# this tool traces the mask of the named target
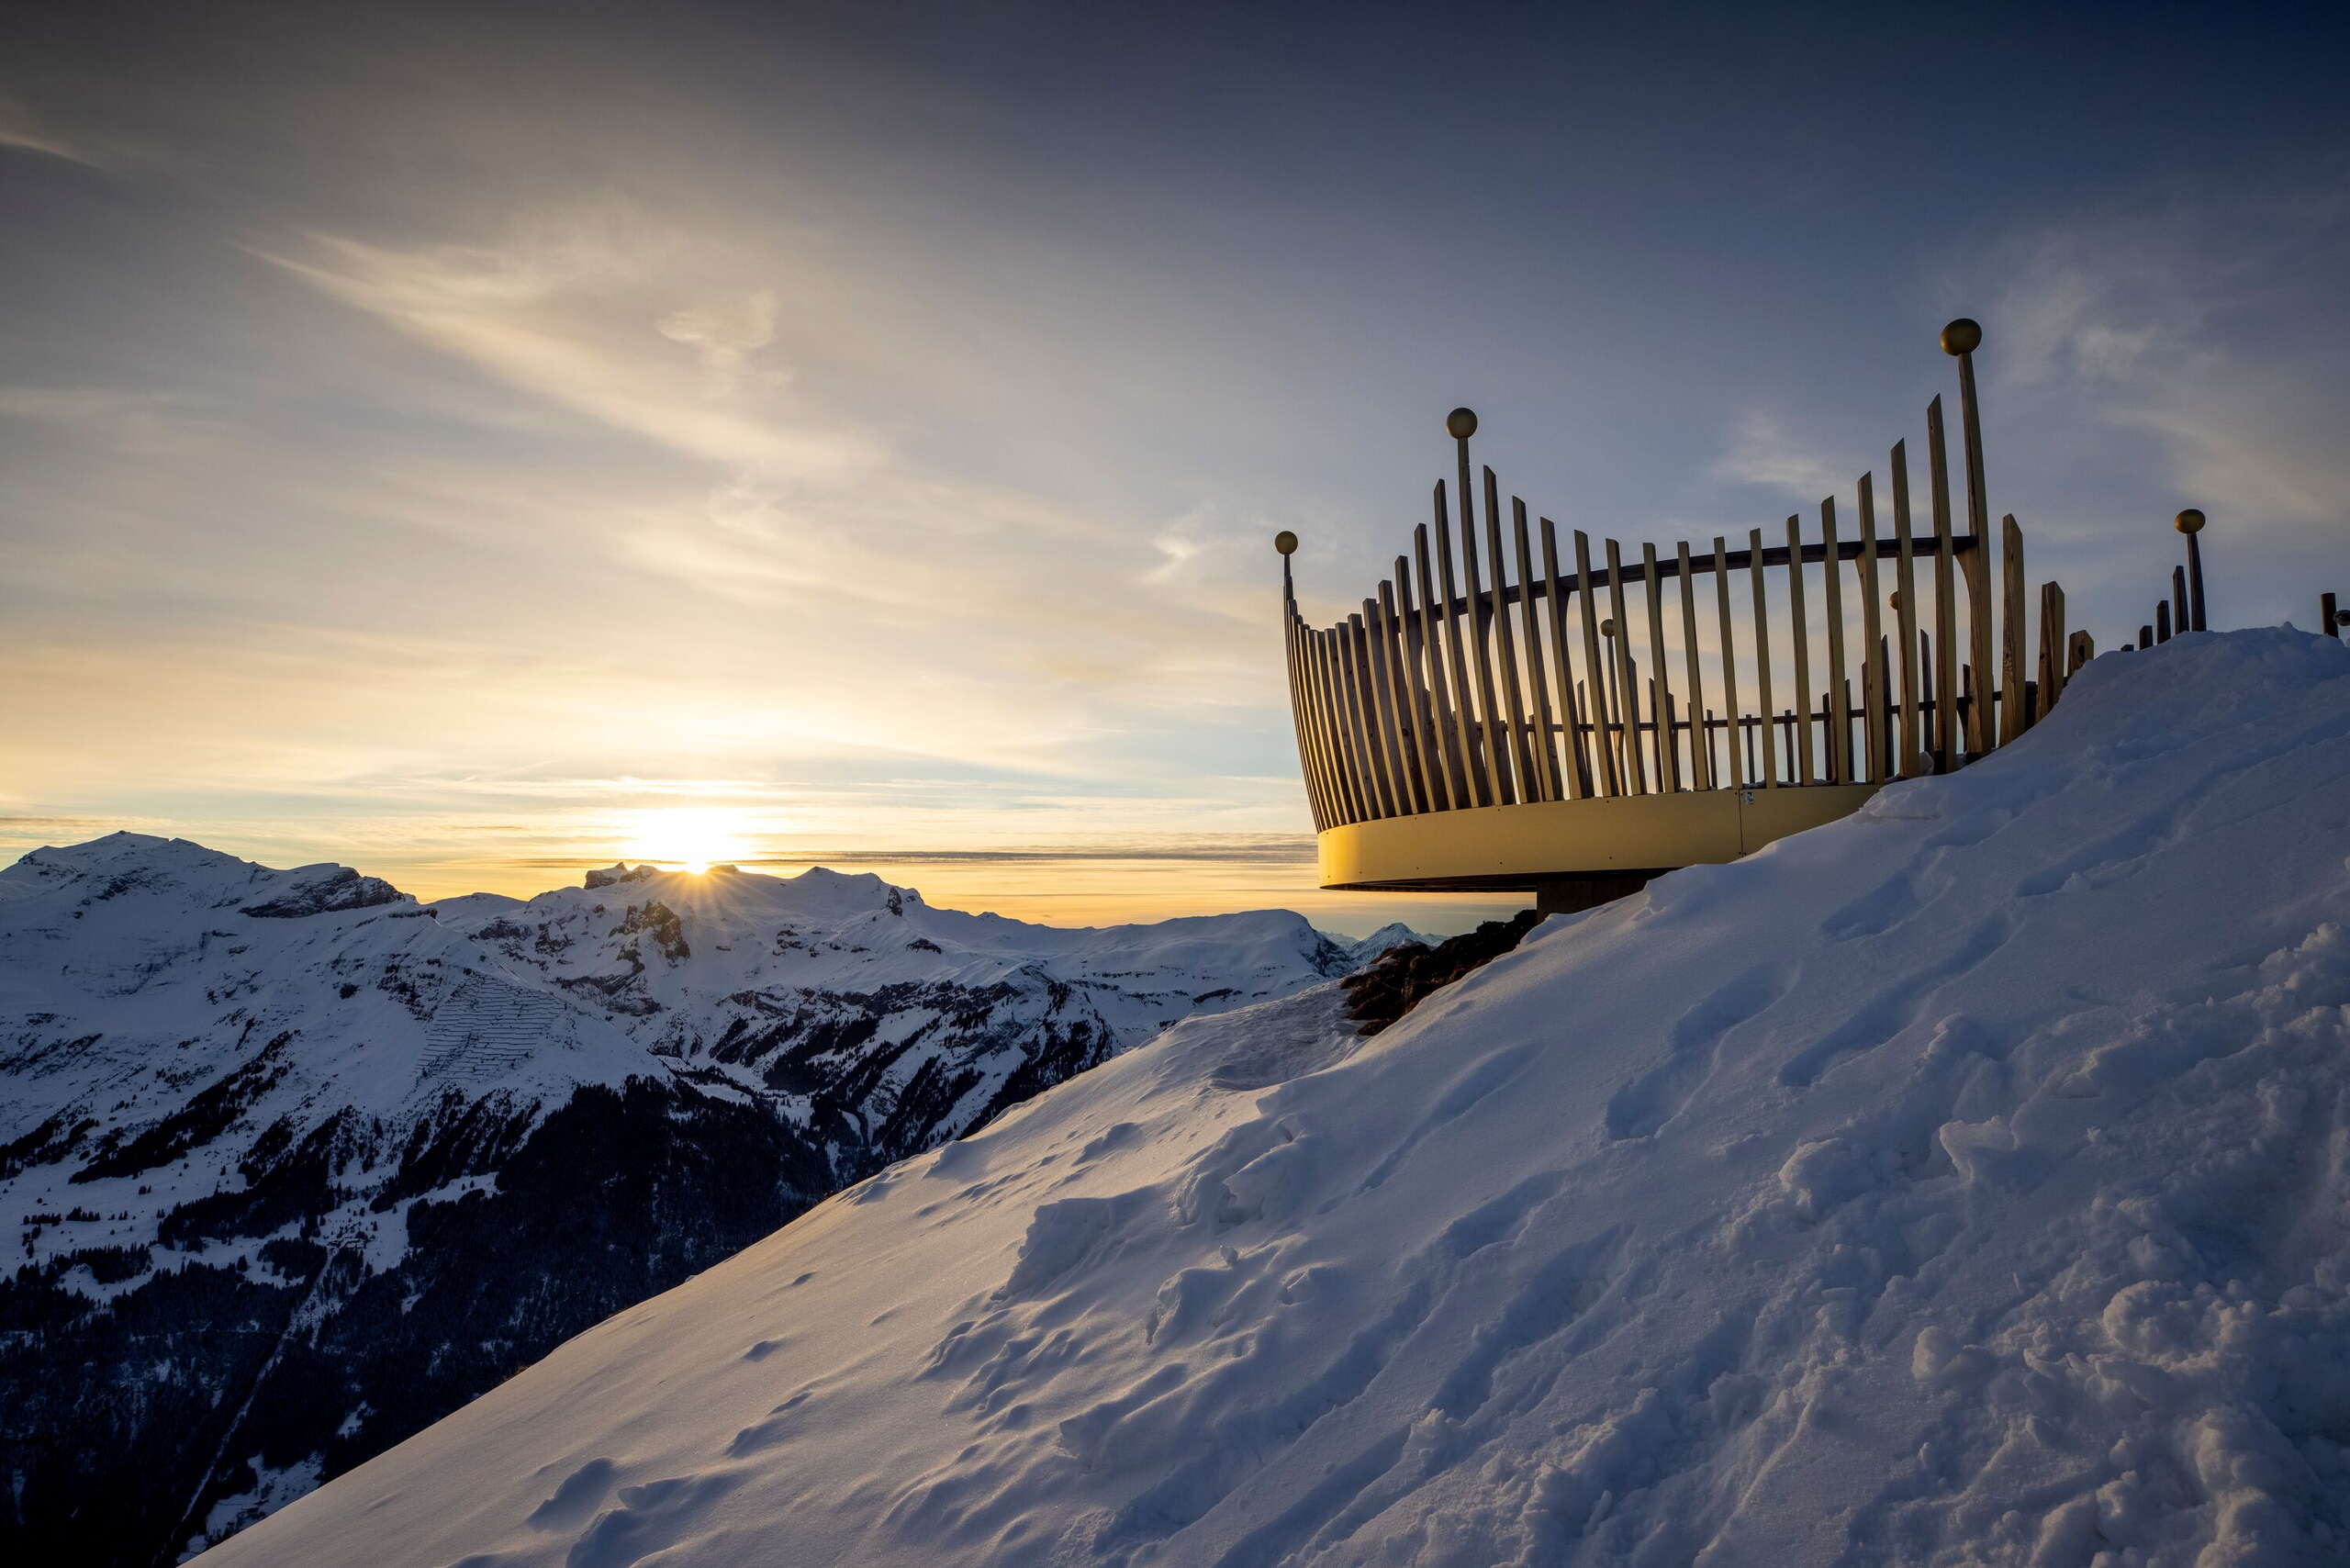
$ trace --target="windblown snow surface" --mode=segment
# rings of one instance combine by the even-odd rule
[[[1963,775],[1891,787],[1856,817],[1539,930],[1520,947],[1367,1041],[1341,1026],[1334,987],[1184,1025],[1034,1100],[980,1134],[892,1167],[688,1283],[612,1318],[450,1418],[209,1552],[204,1563],[716,1568],[776,1564],[1740,1563],[2301,1563],[2350,1551],[2350,651],[2288,630],[2193,636],[2090,665],[2049,722]]]

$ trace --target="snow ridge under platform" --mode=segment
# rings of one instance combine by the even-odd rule
[[[1858,816],[1542,929],[1373,1039],[1348,1031],[1335,986],[1186,1024],[1035,1099],[979,1135],[888,1169],[689,1283],[614,1317],[437,1426],[211,1551],[207,1565],[846,1564],[1706,1563],[2295,1563],[2342,1560],[2350,1533],[2350,649],[2286,630],[2193,636],[2090,665],[2044,725],[1962,775],[1889,787]]]

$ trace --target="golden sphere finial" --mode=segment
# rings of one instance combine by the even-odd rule
[[[1613,618],[1603,619],[1600,627],[1601,635],[1612,638],[1617,634],[1617,623]]]
[[[1298,547],[1298,537],[1293,532],[1283,530],[1276,533],[1273,543],[1275,550],[1283,556],[1292,555]]]
[[[2177,512],[2174,524],[2177,532],[2190,535],[2197,533],[2203,528],[2206,521],[2205,514],[2199,509],[2189,508]]]
[[[1970,353],[1979,347],[1982,341],[1982,328],[1972,319],[1961,318],[1953,320],[1942,329],[1940,340],[1944,353],[1955,356]]]
[[[1445,423],[1448,433],[1457,440],[1465,441],[1473,435],[1478,428],[1478,418],[1474,411],[1465,407],[1454,409],[1447,417]]]
[[[1900,608],[1901,600],[1901,595],[1897,589],[1888,594],[1887,599],[1887,606],[1897,610]]]

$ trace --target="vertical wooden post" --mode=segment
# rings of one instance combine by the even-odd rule
[[[1409,667],[1408,635],[1398,614],[1398,591],[1408,597],[1407,563],[1400,555],[1394,562],[1395,578],[1380,583],[1377,598],[1378,639],[1382,651],[1382,668],[1386,677],[1398,733],[1401,760],[1398,774],[1406,812],[1426,812],[1436,809],[1420,748],[1426,735],[1425,716],[1417,698],[1418,685]]]
[[[2337,592],[2327,592],[2321,595],[2321,624],[2323,634],[2335,637],[2341,620],[2337,607]]]
[[[1320,718],[1332,760],[1343,822],[1358,823],[1368,819],[1352,756],[1341,721],[1335,666],[1336,632],[1325,630],[1313,633],[1311,646]]]
[[[1483,749],[1471,734],[1473,718],[1465,637],[1456,608],[1458,601],[1452,558],[1449,516],[1443,481],[1438,481],[1435,496],[1441,609],[1446,639],[1455,734],[1472,800],[1480,807],[1496,803],[1492,782],[1484,766]]]
[[[2027,609],[2024,586],[2023,546],[2020,529],[2011,514],[2003,518],[2001,545],[2003,582],[2001,678],[2007,689],[2000,697],[2001,745],[2020,735],[2029,722],[2029,704],[2024,700],[2023,683],[2028,678],[2024,655]]]
[[[2154,640],[2156,644],[2167,643],[2173,634],[2170,602],[2166,600],[2158,600],[2154,608]]]
[[[1370,804],[1376,818],[1397,815],[1381,740],[1382,724],[1373,698],[1362,615],[1355,612],[1338,625],[1343,692],[1351,728],[1361,753]]]
[[[2042,586],[2041,612],[2043,666],[2040,676],[2041,717],[2060,699],[2068,678],[2065,600],[2061,585],[2052,580]]]
[[[1412,754],[1423,812],[1446,809],[1440,754],[1436,745],[1434,722],[1422,664],[1423,649],[1419,621],[1413,595],[1412,562],[1401,554],[1394,559],[1394,594],[1391,614],[1395,625],[1400,667],[1400,689],[1408,709],[1413,737]]]
[[[1987,753],[1995,743],[1994,711],[1980,684],[1993,664],[1993,642],[1989,575],[1990,543],[1984,521],[1970,518],[1972,532],[1963,542],[1953,539],[1953,550],[1962,552],[1960,565],[1965,579],[1968,599],[1968,660],[1977,674],[1977,684],[1969,689],[1964,731],[1969,759]],[[1933,472],[1946,484],[1948,464],[1941,398],[1930,401],[1927,416]],[[1949,505],[1947,493],[1937,492],[1936,504],[1947,512]]]
[[[1863,474],[1858,482],[1857,492],[1861,535],[1860,584],[1863,606],[1864,743],[1868,760],[1865,777],[1869,781],[1883,781],[1892,771],[1887,760],[1891,744],[1890,673],[1886,661],[1881,616],[1882,596],[1873,491],[1873,475]]]
[[[1601,617],[1585,532],[1575,529],[1573,535],[1575,563],[1581,604],[1588,700],[1585,706],[1590,714],[1594,746],[1607,796],[1617,797],[1627,794],[1620,765],[1621,761],[1610,726],[1614,716],[1606,693],[1611,680],[1612,649],[1604,665],[1598,626]]]
[[[1930,636],[1922,630],[1918,634],[1918,648],[1920,688],[1919,725],[1920,729],[1921,765],[1930,767],[1934,740],[1929,722],[1935,701],[1931,680],[1933,653]]]
[[[1714,577],[1717,585],[1719,651],[1725,691],[1726,748],[1732,788],[1743,788],[1752,775],[1743,761],[1741,715],[1736,672],[1737,659],[1730,599],[1728,554],[1724,537],[1716,535],[1713,542]]]
[[[1557,686],[1569,782],[1576,798],[1590,798],[1596,792],[1583,738],[1582,704],[1578,702],[1568,634],[1566,596],[1560,572],[1555,526],[1550,518],[1539,520],[1543,567],[1548,585],[1550,641]]]
[[[1959,752],[1955,667],[1957,660],[1956,615],[1953,577],[1954,559],[1946,452],[1942,442],[1938,398],[1930,414],[1930,474],[1931,519],[1933,530],[1934,629],[1935,661],[1932,669],[1935,711],[1929,761],[1934,773],[1947,772],[1955,767]]]
[[[1856,777],[1852,765],[1841,581],[1841,558],[1833,497],[1821,501],[1824,583],[1824,610],[1828,637],[1828,670],[1830,691],[1843,706],[1836,711],[1829,728],[1828,766],[1833,782],[1852,783]]]
[[[1298,619],[1294,605],[1290,569],[1283,551],[1283,633],[1285,666],[1302,773],[1317,833],[1329,826],[1329,817],[1322,795],[1305,720],[1297,646]]]
[[[1674,791],[1680,789],[1679,747],[1671,725],[1671,691],[1662,631],[1662,592],[1658,556],[1653,543],[1642,543],[1642,560],[1653,689],[1651,710],[1655,724],[1655,775],[1659,790]]]
[[[1536,578],[1534,574],[1527,510],[1522,499],[1512,498],[1513,527],[1526,674],[1530,689],[1528,709],[1529,745],[1538,764],[1528,778],[1528,792],[1539,799],[1554,801],[1564,799],[1558,757],[1553,743],[1551,713],[1540,625],[1535,607]]]
[[[1498,700],[1494,676],[1492,621],[1498,605],[1489,603],[1483,588],[1476,543],[1475,507],[1470,493],[1466,439],[1460,440],[1461,501],[1460,514],[1466,615],[1472,633],[1472,653],[1483,753],[1496,804],[1516,802],[1506,726]]]
[[[1382,582],[1378,595],[1362,600],[1363,649],[1377,742],[1377,759],[1393,801],[1391,814],[1403,815],[1414,812],[1408,769],[1408,732],[1400,701],[1400,685],[1394,678],[1393,648],[1386,635],[1386,622],[1382,613],[1382,601],[1393,598],[1391,586]]]
[[[1496,476],[1489,465],[1483,470],[1485,502],[1485,530],[1493,578],[1491,591],[1503,700],[1508,731],[1508,747],[1518,799],[1530,803],[1541,798],[1534,769],[1528,720],[1516,650],[1516,641],[1507,606],[1507,565],[1501,525]],[[1519,588],[1522,601],[1527,587],[1521,576]]]
[[[1605,541],[1609,584],[1611,617],[1617,629],[1613,639],[1619,689],[1619,714],[1625,774],[1633,793],[1648,793],[1650,787],[1639,747],[1640,708],[1639,681],[1631,650],[1630,630],[1623,589],[1623,568],[1618,543],[1612,538]]]
[[[1700,790],[1717,787],[1708,732],[1705,725],[1707,718],[1695,624],[1695,617],[1692,559],[1686,541],[1677,543],[1677,552],[1685,679],[1688,689],[1687,710],[1690,715],[1690,749],[1693,786]]]
[[[1344,619],[1331,628],[1334,689],[1343,742],[1349,755],[1363,819],[1375,820],[1385,814],[1373,764],[1371,745],[1363,721],[1364,708],[1354,668],[1352,628]]]
[[[2181,633],[2193,629],[2189,607],[2186,572],[2183,565],[2175,565],[2173,568],[2173,624]]]
[[[2191,630],[2207,631],[2204,584],[2199,536],[2206,520],[2201,510],[2189,508],[2176,514],[2175,526],[2186,538],[2187,560],[2186,569],[2188,586],[2188,610],[2191,615]]]
[[[1919,741],[1919,704],[1914,554],[1914,542],[1906,463],[1906,442],[1897,442],[1891,453],[1891,475],[1897,555],[1897,647],[1900,649],[1898,740],[1899,771],[1904,778],[1924,771]]]
[[[1456,736],[1459,714],[1448,686],[1438,611],[1439,590],[1431,576],[1428,525],[1423,523],[1415,530],[1414,549],[1421,635],[1432,721],[1431,743],[1441,760],[1440,780],[1446,809],[1462,809],[1475,803],[1468,781],[1463,749]]]
[[[1322,743],[1311,657],[1311,630],[1299,619],[1292,624],[1292,659],[1298,683],[1298,705],[1312,761],[1310,768],[1326,824],[1335,824],[1340,818],[1335,784]]]
[[[1958,359],[1963,442],[1969,526],[1980,561],[1979,573],[1985,593],[1981,643],[1973,650],[1979,678],[1985,684],[1976,690],[1980,751],[1987,751],[2009,733],[1994,724],[1995,704],[1999,700],[1987,686],[1992,675],[1988,616],[1990,525],[1984,470],[1978,400],[1971,354],[1981,344],[1982,331],[1972,319],[1961,319],[1950,322],[1941,334],[1943,351]],[[1938,411],[1929,417],[1938,423]]]
[[[1779,782],[1773,722],[1772,671],[1763,559],[1764,550],[1761,530],[1750,530],[1750,581],[1759,692],[1759,713],[1762,719],[1762,786],[1775,789]]]
[[[1787,518],[1788,562],[1792,647],[1796,704],[1805,713],[1793,735],[1797,781],[1807,786],[1816,782],[1814,749],[1808,711],[1810,698],[1807,614],[1806,604],[1804,562],[1798,514]]]

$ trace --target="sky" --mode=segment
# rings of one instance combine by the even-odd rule
[[[2202,507],[2214,625],[2311,623],[2321,589],[2349,590],[2350,114],[2337,88],[2350,13],[2312,6],[1843,7],[605,4],[15,6],[0,23],[0,857],[122,828],[181,835],[278,865],[336,859],[430,897],[479,889],[530,894],[619,858],[874,868],[940,902],[1074,924],[1287,904],[1334,929],[1459,929],[1519,901],[1319,893],[1281,676],[1275,530],[1294,529],[1305,609],[1342,614],[1423,519],[1455,404],[1480,410],[1479,455],[1541,512],[1634,546],[1774,524],[1876,466],[1952,379],[1934,334],[1953,315],[1977,318],[1991,490],[2104,646],[2132,635],[2177,555],[2172,513]]]

